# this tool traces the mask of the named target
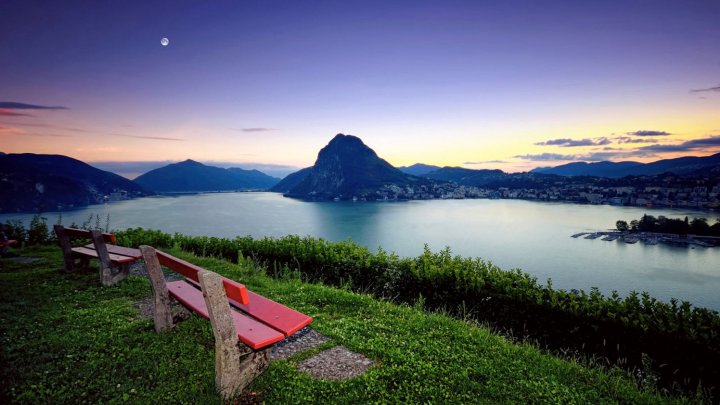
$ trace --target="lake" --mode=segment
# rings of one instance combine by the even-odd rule
[[[108,213],[112,230],[136,227],[158,229],[168,232],[233,238],[239,235],[280,237],[289,234],[309,235],[335,241],[351,239],[374,250],[380,246],[401,256],[417,256],[427,243],[435,252],[449,245],[453,253],[488,260],[504,269],[518,268],[544,282],[550,277],[555,288],[588,290],[595,285],[606,295],[616,289],[622,296],[633,290],[650,292],[652,296],[667,301],[672,297],[689,301],[695,305],[720,310],[720,248],[691,248],[662,245],[627,244],[621,241],[590,240],[570,237],[575,233],[613,228],[617,219],[638,219],[645,213],[670,217],[707,217],[712,224],[718,215],[698,211],[535,202],[516,200],[432,200],[401,202],[308,202],[285,198],[275,193],[212,193],[171,197],[152,197],[94,206],[62,213],[63,224],[84,223],[90,214],[100,214],[103,224]],[[28,224],[32,214],[1,214],[0,222],[20,218]],[[45,213],[49,223],[56,223],[59,213]]]

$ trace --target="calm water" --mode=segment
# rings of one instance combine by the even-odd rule
[[[632,245],[617,241],[612,242],[570,238],[573,233],[608,229],[619,219],[632,220],[646,213],[671,217],[708,217],[713,223],[717,215],[683,210],[647,210],[642,208],[541,203],[515,200],[435,200],[394,203],[306,202],[286,198],[274,193],[221,193],[173,197],[154,197],[95,206],[62,214],[64,224],[85,222],[90,214],[99,214],[103,220],[109,212],[111,229],[141,227],[188,234],[227,237],[250,234],[255,237],[295,234],[316,236],[335,241],[351,239],[373,249],[379,246],[403,256],[415,256],[422,252],[425,242],[435,251],[449,246],[455,254],[484,258],[506,269],[519,268],[543,281],[552,277],[554,287],[585,289],[595,286],[605,293],[615,290],[623,294],[632,290],[647,291],[657,298],[669,300],[671,296],[720,311],[720,248],[685,248],[662,245],[649,246],[639,243]],[[0,221],[18,218],[29,222],[30,215],[14,215],[2,214]],[[50,224],[57,221],[58,213],[47,213]]]

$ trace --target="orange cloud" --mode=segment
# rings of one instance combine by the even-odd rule
[[[16,117],[21,116],[26,116],[31,117],[34,115],[28,114],[15,112],[10,110],[11,109],[4,109],[0,108],[0,116]]]

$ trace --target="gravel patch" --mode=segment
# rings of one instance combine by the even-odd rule
[[[31,263],[41,260],[41,258],[33,257],[9,257],[5,258],[2,258],[5,260],[24,264]]]
[[[305,327],[293,335],[281,341],[274,345],[270,354],[270,360],[276,360],[285,359],[297,353],[320,345],[330,340],[329,338],[307,327]]]
[[[129,275],[136,276],[147,277],[147,270],[144,261],[137,261],[131,265]],[[179,281],[184,279],[184,276],[178,273],[173,271],[163,270],[164,278],[168,281]]]
[[[342,346],[337,346],[320,353],[299,363],[297,367],[299,371],[308,373],[315,379],[342,380],[356,377],[363,374],[374,364],[373,361],[358,353],[355,353]]]

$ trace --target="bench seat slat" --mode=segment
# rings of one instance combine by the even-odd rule
[[[230,304],[267,325],[281,332],[288,337],[311,323],[313,318],[253,292],[248,289],[249,304],[243,304],[228,297]],[[191,282],[199,288],[199,284]]]
[[[249,300],[249,304],[242,304],[234,300],[229,300],[231,304],[255,318],[272,327],[280,331],[288,337],[311,323],[313,318],[253,292],[248,290]]]
[[[71,249],[73,253],[92,257],[97,258],[98,256],[96,250],[85,247],[76,247]],[[109,253],[110,261],[117,263],[123,263],[132,262],[138,259],[134,257],[130,257],[116,254]]]
[[[109,253],[123,256],[132,257],[138,259],[142,257],[142,253],[139,249],[129,248],[110,244],[106,244],[106,247]],[[83,247],[90,249],[95,250],[94,244],[88,244]]]
[[[236,330],[241,341],[253,349],[258,350],[284,339],[285,335],[270,327],[254,319],[231,308],[231,313],[233,317]],[[183,281],[167,282],[167,287],[170,294],[183,304],[204,317],[209,319],[208,310],[202,292],[189,282]]]

